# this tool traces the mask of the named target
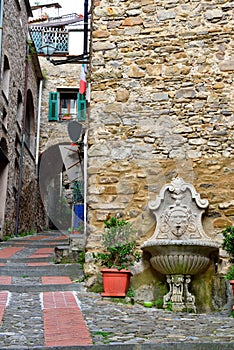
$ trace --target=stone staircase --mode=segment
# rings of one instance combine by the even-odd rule
[[[55,231],[50,231],[48,232],[39,234],[35,236],[30,236],[22,238],[14,238],[8,241],[0,243],[0,247],[2,252],[6,251],[5,257],[0,253],[0,276],[11,276],[12,278],[17,277],[19,282],[22,277],[22,285],[17,285],[13,284],[9,285],[1,285],[1,290],[14,290],[15,288],[24,289],[26,284],[28,289],[35,290],[42,287],[33,282],[33,277],[38,278],[42,276],[69,276],[71,280],[78,280],[84,275],[78,263],[68,264],[55,264],[55,248],[59,246],[64,247],[69,247],[69,237]],[[20,250],[15,250],[15,254],[11,255],[11,252],[7,253],[7,249],[11,248],[13,253],[15,248]],[[69,291],[69,286],[65,285],[64,288]],[[32,284],[25,283],[27,280],[32,282]],[[58,285],[54,285],[55,290]],[[71,287],[74,288],[75,284]]]
[[[82,320],[82,315],[76,299],[76,293],[85,291],[79,280],[83,277],[83,273],[80,264],[76,263],[68,264],[55,264],[55,248],[59,246],[69,246],[69,237],[55,231],[50,231],[39,234],[22,238],[14,238],[6,242],[0,242],[0,321],[1,325],[0,332],[0,349],[21,349],[24,345],[29,349],[39,346],[45,349],[45,346],[72,345],[86,345],[87,342],[91,344],[88,331]],[[62,324],[65,317],[67,323],[70,322],[69,315],[75,312],[77,318],[73,320],[74,327],[83,326],[86,336],[84,344],[82,343],[82,339],[77,339],[70,335],[67,326]],[[64,307],[58,307],[63,299]],[[64,332],[64,328],[66,331],[60,340],[60,334]],[[80,318],[78,325],[77,317]],[[53,302],[51,306],[51,299]]]

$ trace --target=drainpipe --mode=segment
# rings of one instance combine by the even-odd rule
[[[3,14],[4,0],[0,0],[0,63],[2,60],[2,40],[3,24]],[[0,74],[1,76],[1,72]]]
[[[86,238],[87,228],[87,217],[86,219],[87,213],[87,177],[88,159],[88,128],[85,132],[83,143],[84,143],[84,180],[84,232]]]
[[[38,105],[37,125],[37,129],[36,146],[36,155],[35,159],[36,171],[36,176],[38,177],[39,173],[38,175],[39,169],[38,170],[39,156],[39,152],[40,134],[40,128],[41,114],[41,110],[42,92],[43,80],[40,80],[39,88]]]
[[[19,175],[18,182],[17,203],[16,208],[15,229],[14,235],[16,236],[18,235],[19,217],[20,200],[22,185],[23,162],[24,157],[25,137],[25,129],[26,113],[27,99],[28,79],[28,60],[26,59],[25,63],[25,81],[24,102],[24,109],[22,125],[21,149],[20,162]],[[29,48],[27,44],[26,46],[26,57],[27,58],[29,54]]]
[[[88,0],[85,0],[84,3],[84,39],[83,50],[83,54],[86,55],[88,51]]]

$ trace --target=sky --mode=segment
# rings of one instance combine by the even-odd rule
[[[54,2],[58,2],[62,7],[61,11],[60,9],[60,14],[65,14],[74,13],[83,14],[84,10],[84,0],[58,0],[54,1],[50,1],[51,3]]]
[[[31,6],[35,5],[35,3],[43,4],[59,3],[62,7],[59,12],[61,14],[59,15],[74,13],[83,14],[84,10],[84,0],[36,0],[30,0],[30,2]]]

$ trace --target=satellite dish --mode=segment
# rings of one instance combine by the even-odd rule
[[[72,121],[70,121],[68,125],[68,133],[70,138],[73,143],[77,142],[80,136],[82,128],[82,125],[76,121],[74,120]]]

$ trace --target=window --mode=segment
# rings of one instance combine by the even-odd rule
[[[1,138],[0,143],[0,190],[1,188],[0,195],[0,232],[3,225],[4,227],[5,208],[7,193],[7,189],[8,169],[8,162],[9,164],[8,155],[8,151],[7,142],[5,138]]]
[[[3,91],[6,98],[8,99],[9,92],[10,76],[10,67],[9,62],[7,56],[4,56],[4,66],[3,70],[2,87]]]
[[[84,95],[82,95],[77,91],[68,89],[58,92],[49,92],[49,112],[48,117],[49,121],[69,120],[78,118],[78,121],[86,121],[86,100]]]
[[[25,125],[25,142],[28,147],[33,154],[34,147],[35,133],[35,127],[34,112],[34,108],[32,92],[29,90],[28,89],[27,96],[26,112]]]
[[[21,92],[18,89],[17,104],[17,121],[19,124],[19,126],[22,120],[23,112],[23,101]]]
[[[5,108],[3,108],[2,119],[2,124],[4,127],[6,131],[7,129],[7,112]]]
[[[76,117],[77,113],[77,93],[60,93],[60,103],[59,114],[62,114],[62,116],[69,116]]]

